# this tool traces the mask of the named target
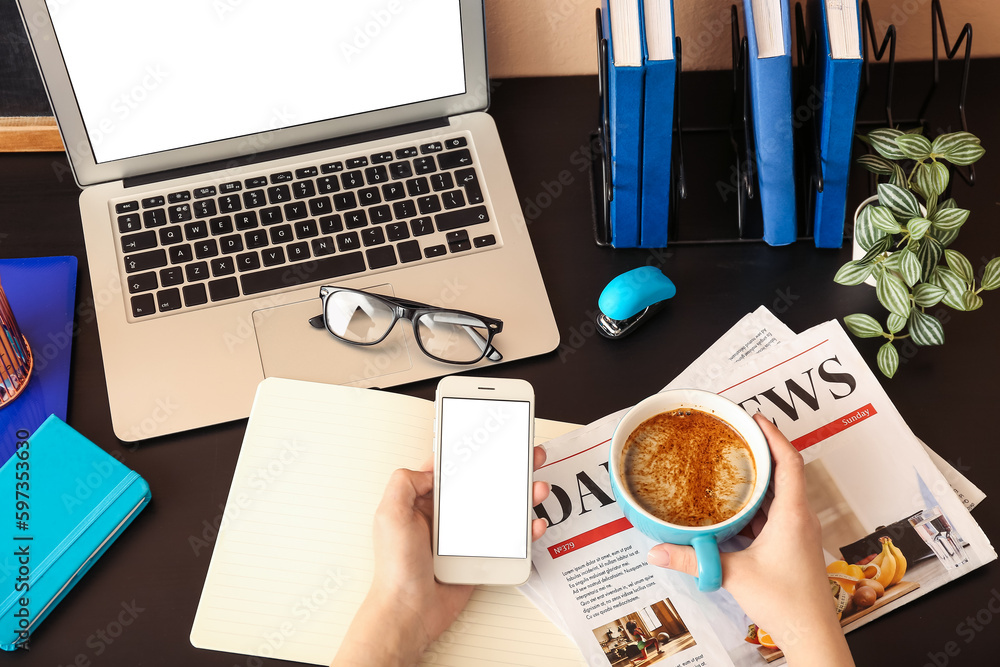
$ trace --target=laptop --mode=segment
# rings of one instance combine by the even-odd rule
[[[489,99],[482,0],[227,1],[179,0],[94,0],[84,3],[18,0],[77,183],[82,189],[80,207],[114,430],[121,440],[134,441],[247,417],[259,381],[272,376],[366,387],[387,387],[466,370],[428,357],[417,346],[409,322],[399,322],[384,342],[368,347],[350,346],[308,322],[321,312],[320,286],[337,285],[480,314],[504,322],[493,343],[505,362],[549,352],[558,347],[558,333],[494,122],[485,112]],[[470,368],[491,368],[496,362],[486,358]]]

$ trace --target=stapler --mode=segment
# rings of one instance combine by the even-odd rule
[[[625,336],[663,307],[666,301],[676,295],[676,286],[658,269],[651,266],[643,266],[624,273],[611,280],[601,293],[598,304],[601,312],[596,319],[597,330],[603,336],[610,339],[616,339]]]

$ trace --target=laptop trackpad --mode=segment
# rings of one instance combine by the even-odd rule
[[[315,297],[308,300],[272,308],[254,311],[253,320],[265,377],[277,377],[334,384],[370,383],[371,379],[407,370],[412,366],[404,330],[410,324],[406,321],[397,323],[386,339],[374,346],[357,346],[338,340],[325,329],[319,329],[310,325],[308,320],[321,313],[321,301]],[[388,286],[381,286],[389,293]]]

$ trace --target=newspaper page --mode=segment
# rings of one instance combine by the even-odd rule
[[[853,564],[874,553],[880,535],[890,535],[910,561],[905,577],[870,608],[844,616],[845,632],[864,624],[997,557],[988,539],[904,422],[839,324],[831,321],[779,345],[758,341],[764,349],[699,384],[773,420],[805,456],[811,505],[821,519],[827,562],[844,559]],[[552,483],[552,494],[535,512],[552,525],[534,547],[533,558],[539,577],[525,592],[534,599],[545,598],[555,621],[570,632],[589,664],[603,666],[633,659],[664,666],[764,665],[781,654],[745,642],[749,620],[727,592],[700,593],[693,578],[647,565],[646,554],[653,543],[628,524],[612,498],[607,468],[609,441],[622,411],[547,444],[550,461],[535,477]],[[745,547],[746,538],[738,537],[723,546],[728,550]]]

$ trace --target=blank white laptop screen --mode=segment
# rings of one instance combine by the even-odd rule
[[[289,0],[279,3],[191,0],[148,2],[132,0],[92,0],[86,3],[47,0],[49,11],[96,161],[101,163],[465,93],[465,78],[460,10],[458,0]],[[280,65],[281,77],[273,78],[276,62]]]

